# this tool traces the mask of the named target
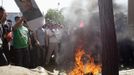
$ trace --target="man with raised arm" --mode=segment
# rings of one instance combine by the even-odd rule
[[[24,17],[22,17],[16,16],[15,19],[16,22],[13,28],[13,46],[15,51],[16,65],[25,67],[29,67],[30,63],[29,65],[30,59],[30,57],[28,47],[28,38],[29,40],[28,35],[28,30],[24,25],[23,27],[24,23]]]

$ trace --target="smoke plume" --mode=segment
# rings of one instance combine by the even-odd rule
[[[71,6],[67,7],[62,10],[65,18],[64,27],[65,25],[63,32],[62,32],[63,34],[61,40],[61,48],[59,54],[58,58],[57,56],[57,61],[60,66],[61,67],[65,69],[71,68],[73,66],[74,60],[74,55],[77,48],[80,47],[84,49],[87,54],[91,54],[91,56],[93,56],[98,63],[100,63],[101,47],[100,30],[100,23],[99,16],[98,1],[96,0],[73,0]],[[116,4],[116,2],[113,2],[114,9],[115,21],[117,36],[118,40],[119,39],[123,36],[127,36],[123,34],[126,32],[127,18],[126,13],[122,11],[125,10],[121,8],[121,6]]]

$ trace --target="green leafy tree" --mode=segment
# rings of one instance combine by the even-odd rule
[[[58,24],[63,24],[64,20],[64,16],[62,15],[61,11],[60,11],[53,9],[49,9],[46,14],[45,17],[46,21],[48,22],[52,22]]]

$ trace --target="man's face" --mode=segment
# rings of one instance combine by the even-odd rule
[[[20,17],[19,17],[15,19],[16,22],[20,20]]]
[[[12,21],[7,21],[8,25],[12,25]]]
[[[0,11],[0,20],[2,20],[4,22],[6,19],[7,15],[5,11]]]
[[[0,11],[0,19],[3,17],[4,13],[4,11]]]

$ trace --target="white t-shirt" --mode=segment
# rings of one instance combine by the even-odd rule
[[[62,29],[57,29],[55,32],[57,40],[58,40],[59,43],[62,37]]]
[[[53,31],[49,29],[47,29],[47,34],[49,37],[49,42],[52,43],[57,43],[58,41],[55,34],[55,31]]]

